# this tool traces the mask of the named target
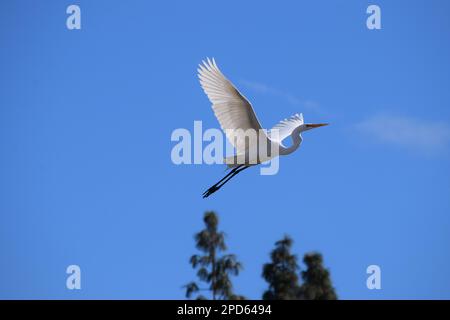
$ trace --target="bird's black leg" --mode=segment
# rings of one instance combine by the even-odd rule
[[[218,182],[203,193],[203,198],[205,198],[217,191],[226,183],[230,180],[236,175],[240,172],[250,167],[251,166],[242,165],[235,168],[228,174]]]
[[[212,186],[206,191],[203,194],[203,198],[208,193],[210,194],[214,192],[213,190],[218,190],[216,189],[219,184],[231,175],[242,166],[238,166],[234,168],[220,180]]]
[[[227,180],[221,179],[224,180],[219,186],[218,184],[214,185],[214,188],[212,188],[208,189],[205,193],[203,197],[206,198],[224,186],[224,184],[231,180],[233,177],[243,170],[244,170],[250,167],[251,166],[246,166],[242,165],[244,166],[240,166],[237,170],[233,172],[233,174],[226,179]]]
[[[220,180],[211,187],[212,188],[218,185],[219,184],[228,177],[232,174],[238,169],[242,166],[238,166],[236,167],[235,167],[227,174]]]

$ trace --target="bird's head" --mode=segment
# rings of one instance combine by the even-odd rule
[[[306,123],[301,126],[301,132],[307,131],[312,129],[317,128],[328,125],[328,123],[312,124]]]

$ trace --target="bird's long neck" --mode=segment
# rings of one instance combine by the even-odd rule
[[[284,149],[282,153],[286,155],[287,154],[289,154],[293,152],[299,147],[302,142],[302,138],[300,133],[298,130],[294,130],[291,135],[292,141],[292,145]]]

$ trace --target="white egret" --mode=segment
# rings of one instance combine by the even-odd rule
[[[198,74],[201,86],[212,104],[212,108],[221,127],[230,142],[234,147],[236,151],[235,156],[225,158],[224,162],[231,170],[227,175],[203,193],[203,197],[205,198],[220,189],[223,185],[240,172],[254,165],[270,160],[271,156],[260,158],[257,144],[252,144],[244,133],[246,130],[255,130],[257,133],[264,132],[267,145],[277,148],[279,155],[287,155],[297,150],[302,142],[301,132],[327,125],[326,123],[314,124],[305,124],[301,113],[283,120],[273,127],[278,134],[271,136],[270,132],[266,134],[263,130],[250,103],[222,73],[219,69],[214,59],[208,59],[199,65]],[[292,139],[292,145],[288,147],[282,143],[289,135]],[[239,157],[245,161],[236,161]]]

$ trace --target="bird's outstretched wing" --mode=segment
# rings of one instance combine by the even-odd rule
[[[208,59],[199,65],[198,74],[201,86],[212,104],[213,111],[228,139],[235,148],[237,154],[245,153],[246,150],[245,135],[236,133],[234,135],[227,131],[228,128],[233,130],[240,129],[244,130],[253,129],[258,133],[261,126],[250,103],[220,71],[215,61]]]
[[[291,135],[292,131],[296,128],[304,123],[303,116],[302,112],[301,114],[296,114],[288,118],[281,121],[272,128],[271,130],[278,130],[278,136],[272,135],[272,138],[269,131],[269,138],[276,141],[280,143],[286,138]]]

